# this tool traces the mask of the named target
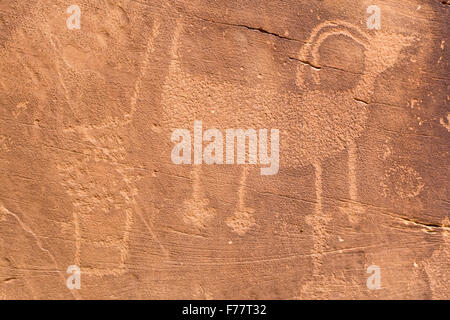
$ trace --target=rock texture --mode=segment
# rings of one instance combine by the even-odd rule
[[[9,299],[328,299],[450,299],[449,144],[450,140],[448,4],[444,1],[330,1],[267,1],[51,0],[0,0],[0,298]],[[278,174],[264,177],[256,165],[177,165],[171,162],[171,132],[176,128],[193,129],[194,120],[202,120],[204,128],[280,129],[280,168]],[[366,9],[374,3],[381,8],[381,29],[368,30]],[[81,290],[66,288],[67,268],[72,265],[81,267]],[[66,9],[75,3],[81,10],[81,29],[68,29]],[[369,291],[367,267],[377,265],[381,271],[381,288]]]

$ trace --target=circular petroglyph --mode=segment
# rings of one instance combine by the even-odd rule
[[[394,194],[404,199],[407,198],[413,198],[419,195],[422,190],[423,190],[424,186],[423,180],[417,171],[410,167],[400,165],[391,168],[386,172],[381,185],[383,189],[383,196],[393,195]]]

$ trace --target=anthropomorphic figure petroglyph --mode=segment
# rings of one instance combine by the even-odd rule
[[[311,66],[299,65],[296,80],[300,92],[286,92],[272,83],[257,83],[250,87],[215,80],[208,76],[190,74],[183,70],[181,60],[184,53],[179,47],[183,24],[180,19],[174,35],[171,55],[172,59],[162,98],[166,124],[173,128],[189,128],[195,119],[199,119],[213,127],[217,125],[239,128],[280,128],[280,167],[300,167],[311,165],[315,168],[317,205],[312,224],[316,230],[318,242],[314,251],[322,252],[325,244],[319,229],[330,219],[322,211],[322,172],[321,161],[343,150],[348,150],[349,197],[354,202],[348,212],[350,221],[356,221],[357,214],[361,209],[356,202],[358,197],[356,173],[357,152],[356,139],[364,129],[368,113],[367,108],[361,101],[368,101],[373,92],[376,76],[394,65],[401,49],[409,45],[413,39],[400,35],[377,32],[370,36],[362,32],[354,26],[344,21],[328,22],[323,23],[314,28],[307,43],[300,51],[299,60],[304,61],[310,60],[312,66],[319,66],[319,49],[326,39],[333,36],[345,36],[356,42],[365,49],[365,68],[356,87],[338,92],[330,92],[318,89],[320,82],[320,68],[313,68],[310,78],[306,77]],[[193,169],[193,182],[194,186],[193,199],[185,200],[185,215],[195,218],[201,227],[214,214],[214,210],[207,207],[207,201],[202,194],[199,179],[200,166],[195,165]],[[245,206],[245,185],[248,174],[248,166],[243,166],[239,192],[239,203],[235,214],[227,219],[227,224],[239,234],[243,234],[254,225],[253,209]],[[211,108],[219,111],[211,115]]]
[[[152,31],[149,37],[130,100],[129,109],[126,113],[107,119],[103,119],[97,124],[82,124],[67,128],[63,132],[65,139],[81,140],[79,154],[68,158],[64,161],[58,160],[57,167],[62,178],[62,184],[73,200],[75,235],[75,253],[74,264],[81,267],[82,273],[100,276],[123,274],[126,270],[125,263],[129,252],[130,234],[132,226],[137,217],[143,222],[153,238],[158,244],[165,255],[167,255],[165,248],[161,245],[148,222],[144,217],[137,204],[136,199],[138,192],[135,184],[139,177],[134,167],[126,164],[125,159],[127,154],[123,139],[127,134],[129,126],[136,112],[138,98],[141,90],[143,78],[146,74],[149,67],[149,58],[154,50],[154,42],[159,33],[159,21],[154,21]],[[113,257],[111,268],[98,268],[96,264],[83,259],[83,250],[88,252],[105,251],[108,255],[108,259]],[[105,226],[105,221],[111,227],[106,229],[103,234],[97,234],[96,230],[101,226]]]
[[[364,209],[358,203],[357,170],[357,145],[356,140],[364,129],[368,114],[367,107],[358,101],[370,101],[377,76],[395,64],[401,50],[411,44],[412,38],[400,35],[377,32],[370,36],[361,31],[356,27],[344,21],[328,21],[317,26],[313,31],[307,43],[300,51],[299,60],[308,62],[314,66],[319,66],[319,49],[326,39],[335,36],[345,36],[355,41],[365,49],[365,68],[356,87],[338,92],[329,92],[313,88],[321,83],[319,68],[312,68],[303,64],[299,65],[297,76],[297,85],[302,89],[310,89],[303,95],[303,103],[309,112],[304,112],[304,124],[301,129],[302,137],[296,140],[291,134],[290,150],[294,150],[299,153],[290,157],[297,157],[299,162],[309,163],[314,166],[316,178],[316,208],[313,216],[308,218],[313,228],[314,241],[313,270],[316,275],[319,271],[322,261],[320,253],[326,250],[326,236],[324,228],[331,218],[323,208],[322,191],[323,193],[322,178],[323,172],[321,162],[342,150],[348,150],[348,187],[351,204],[346,211],[350,222],[358,222],[358,215]],[[306,80],[309,68],[313,90],[308,87]]]

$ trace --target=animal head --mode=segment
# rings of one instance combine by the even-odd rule
[[[298,65],[296,82],[299,88],[306,88],[305,79],[306,72],[311,72],[312,83],[319,86],[320,82],[319,49],[326,39],[332,36],[344,36],[353,40],[364,48],[364,60],[365,68],[356,87],[352,89],[357,96],[366,96],[372,93],[375,81],[378,75],[394,65],[397,61],[401,50],[411,44],[414,38],[398,34],[389,34],[378,31],[372,35],[368,35],[355,26],[344,21],[329,21],[321,24],[314,28],[308,41],[301,49],[299,53],[299,60],[305,62],[310,65],[302,64]]]

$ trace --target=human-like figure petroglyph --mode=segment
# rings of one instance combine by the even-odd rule
[[[364,129],[368,114],[368,109],[357,101],[369,101],[374,89],[374,84],[377,76],[395,64],[401,49],[411,44],[413,38],[400,35],[377,32],[370,36],[365,34],[356,27],[344,21],[328,21],[317,26],[313,31],[306,45],[300,50],[299,59],[303,61],[307,61],[314,66],[319,66],[319,48],[326,39],[333,36],[345,36],[355,41],[365,49],[365,68],[356,87],[331,94],[317,89],[307,91],[303,97],[304,103],[310,111],[305,113],[305,124],[302,128],[303,138],[291,142],[297,146],[291,149],[300,151],[300,157],[314,165],[316,179],[316,206],[314,215],[309,217],[309,221],[313,228],[314,245],[313,252],[313,276],[318,276],[322,263],[322,254],[327,247],[325,227],[332,217],[323,209],[322,184],[322,161],[342,150],[348,150],[348,178],[350,205],[345,211],[348,215],[349,220],[354,223],[358,221],[358,214],[364,210],[358,202],[357,171],[357,145],[356,140]],[[303,64],[298,67],[297,83],[300,88],[307,89],[305,77],[310,69],[313,85],[320,85],[320,68],[313,69]]]
[[[164,254],[168,254],[166,250],[158,240],[151,227],[142,215],[136,201],[138,192],[135,182],[139,179],[133,167],[124,163],[126,158],[126,151],[122,137],[127,131],[127,127],[132,120],[137,108],[137,102],[141,89],[143,79],[149,66],[149,58],[154,49],[154,42],[159,33],[160,22],[155,21],[149,38],[130,101],[129,111],[120,116],[105,120],[101,123],[92,125],[82,124],[64,130],[65,137],[69,139],[81,139],[79,154],[57,163],[57,167],[62,178],[62,184],[73,200],[75,235],[75,253],[74,264],[81,267],[82,273],[101,276],[123,274],[126,270],[125,263],[129,252],[130,234],[132,226],[137,216],[143,221],[154,240],[158,243]],[[91,263],[86,263],[82,258],[83,245],[90,246],[90,250],[97,248],[107,250],[112,250],[117,258],[109,268],[99,268]],[[96,235],[96,229],[104,224],[104,220],[113,227],[104,231],[105,235]],[[116,234],[116,228],[124,228],[121,235]]]
[[[412,39],[405,36],[378,32],[371,36],[366,35],[353,25],[343,21],[325,22],[315,27],[305,46],[300,49],[299,60],[304,61],[309,60],[311,65],[319,66],[319,49],[326,39],[333,36],[345,36],[355,41],[365,49],[365,68],[356,87],[338,92],[329,92],[317,89],[320,82],[320,68],[312,68],[303,64],[299,65],[295,81],[302,92],[286,92],[272,83],[256,83],[252,87],[217,81],[208,76],[190,74],[183,70],[180,58],[184,53],[178,48],[179,38],[183,28],[181,20],[177,25],[174,37],[171,55],[172,59],[162,98],[162,103],[166,116],[165,121],[173,128],[189,128],[195,119],[200,119],[206,123],[219,123],[241,128],[262,126],[280,128],[281,149],[280,154],[282,167],[300,167],[310,165],[314,167],[316,175],[316,194],[317,200],[316,213],[311,222],[317,235],[316,253],[322,251],[325,245],[321,229],[330,219],[322,211],[322,172],[321,161],[343,150],[348,150],[349,197],[353,204],[347,211],[350,221],[357,221],[357,213],[362,209],[357,203],[358,196],[356,170],[357,156],[356,139],[364,129],[368,113],[366,106],[358,101],[370,100],[377,75],[394,65],[401,49],[410,44]],[[254,210],[244,205],[245,187],[240,187],[239,192],[239,204],[235,216],[227,220],[229,226],[243,226],[247,230],[254,225],[252,214]],[[212,212],[204,205],[207,201],[198,194],[199,166],[193,166],[195,191],[193,195],[194,203],[198,203],[197,213],[190,212],[189,215],[205,216],[204,212]],[[248,173],[246,168],[242,168],[241,186],[245,186]],[[247,223],[239,223],[239,217],[246,217]],[[192,205],[186,206],[186,210],[193,210]],[[211,107],[218,111],[211,115]],[[311,78],[304,77],[311,71]],[[239,234],[246,233],[239,227]],[[186,205],[192,202],[188,199]]]

